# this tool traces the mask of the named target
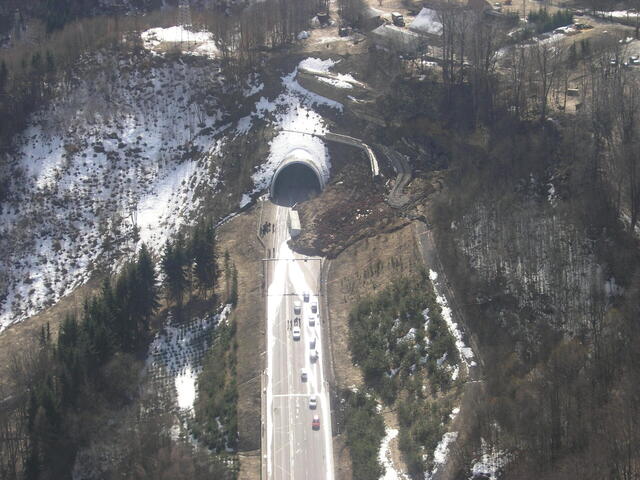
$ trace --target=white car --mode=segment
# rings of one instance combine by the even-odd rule
[[[316,318],[314,315],[310,315],[309,314],[308,323],[310,327],[314,327],[315,326]]]
[[[318,309],[318,305],[317,301],[313,301],[311,304],[311,310],[313,314],[317,313]]]
[[[303,301],[305,302],[309,302],[309,294],[308,292],[304,292],[303,295]]]
[[[317,350],[316,349],[312,349],[310,353],[310,358],[312,362],[314,362],[318,360],[319,355]]]
[[[301,380],[302,382],[306,382],[308,377],[307,374],[306,370],[303,367],[301,370]]]
[[[317,405],[317,399],[316,395],[311,395],[309,398],[309,408],[312,409],[316,409]]]
[[[301,336],[301,331],[299,327],[294,327],[292,331],[293,339],[294,340],[300,340]]]
[[[299,300],[295,300],[293,306],[294,310],[294,314],[299,315],[301,314],[301,310],[302,306],[301,302]]]

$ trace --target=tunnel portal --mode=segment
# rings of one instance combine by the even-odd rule
[[[307,159],[294,157],[286,158],[281,165],[276,171],[272,179],[270,192],[273,203],[285,206],[291,206],[309,199],[318,194],[322,191],[323,185],[322,177],[313,163]]]

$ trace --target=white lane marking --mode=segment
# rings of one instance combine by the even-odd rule
[[[303,393],[301,394],[275,394],[274,393],[273,398],[286,397],[309,397],[313,394]]]

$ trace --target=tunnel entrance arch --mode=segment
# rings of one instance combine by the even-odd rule
[[[276,203],[286,205],[292,205],[308,199],[311,196],[322,191],[325,186],[325,182],[324,177],[318,167],[313,161],[312,157],[306,150],[298,149],[290,153],[281,163],[275,171],[272,178],[270,186],[270,197]]]

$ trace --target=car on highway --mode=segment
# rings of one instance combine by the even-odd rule
[[[308,376],[307,372],[303,367],[301,370],[301,380],[302,382],[306,382],[308,378]]]
[[[302,305],[300,301],[299,300],[295,300],[293,305],[294,313],[294,314],[299,315],[301,312]]]
[[[311,338],[309,342],[311,350],[316,348],[316,338],[315,336]]]
[[[317,349],[312,349],[310,353],[310,358],[312,362],[314,362],[318,360],[319,356]]]
[[[312,429],[317,430],[321,429],[320,428],[320,419],[319,415],[314,415],[312,421]]]
[[[308,292],[304,292],[303,295],[303,301],[305,302],[309,302],[309,294]]]
[[[316,318],[314,315],[310,315],[309,314],[308,323],[310,327],[314,327],[315,326]]]
[[[309,408],[312,409],[316,409],[317,405],[317,399],[316,395],[311,395],[309,398]]]
[[[318,309],[318,305],[317,301],[313,301],[311,304],[311,310],[313,314],[317,313]]]
[[[301,336],[301,331],[299,327],[294,327],[292,331],[293,339],[294,340],[300,340]]]

